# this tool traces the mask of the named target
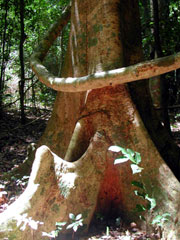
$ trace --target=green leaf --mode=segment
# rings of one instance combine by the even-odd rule
[[[135,152],[133,150],[129,149],[128,150],[127,148],[126,153],[124,153],[125,156],[129,158],[129,160],[133,162],[134,163],[136,163],[134,158]]]
[[[132,158],[135,154],[135,152],[133,150],[129,149],[127,149],[127,154],[131,156]]]
[[[122,151],[122,148],[118,146],[115,145],[111,146],[107,149],[114,152],[118,152]]]
[[[161,215],[157,215],[153,220],[152,223],[153,225],[161,223],[162,217]]]
[[[145,217],[141,215],[139,216],[141,220],[146,221]]]
[[[58,237],[59,231],[57,230],[54,231],[54,236],[57,237]]]
[[[129,161],[129,158],[125,157],[122,157],[115,159],[114,164],[118,164],[123,163]]]
[[[169,213],[166,213],[162,214],[163,219],[165,217],[171,217],[171,214]]]
[[[66,228],[66,229],[70,229],[73,228],[75,223],[73,223],[69,224]]]
[[[64,228],[62,227],[66,225],[66,222],[56,222],[56,226],[57,230],[56,231],[58,232],[62,230]]]
[[[125,150],[127,149],[114,145],[116,146],[110,146],[108,150],[115,152],[117,152],[117,153],[121,151],[124,156],[119,158],[115,160],[115,164],[122,163],[123,161],[123,160],[118,160],[120,159],[124,159],[124,160],[124,162],[130,160],[135,163],[134,158],[135,152],[133,150],[129,149]]]
[[[83,219],[79,220],[79,225],[82,226],[83,226]]]
[[[128,153],[126,149],[121,147],[119,147],[121,152],[122,152],[123,155],[127,155]]]
[[[143,192],[142,193],[136,190],[134,191],[135,195],[136,195],[143,198],[144,200],[146,195],[146,194],[147,193]]]
[[[136,207],[136,211],[138,212],[142,212],[146,210],[146,208],[141,204],[137,204]]]
[[[76,232],[78,229],[78,225],[75,224],[73,227],[74,232]]]
[[[81,219],[82,218],[82,214],[78,214],[75,219],[76,221]]]
[[[153,218],[152,225],[155,225],[162,226],[164,222],[169,221],[169,218],[167,218],[171,216],[171,214],[167,213],[165,213],[161,215],[157,215],[154,219]]]
[[[134,186],[139,187],[139,188],[144,189],[144,187],[143,183],[137,181],[133,181],[130,183]]]
[[[56,226],[62,226],[66,225],[66,222],[56,222]]]
[[[144,169],[135,164],[131,164],[132,173],[134,174],[139,173]]]
[[[141,161],[141,157],[140,153],[136,152],[134,159],[135,159],[135,163],[138,165]]]
[[[150,206],[149,210],[151,210],[155,208],[156,206],[156,202],[155,198],[150,198],[148,195],[148,193],[145,197],[145,199],[149,201],[150,202]]]
[[[69,217],[71,220],[75,220],[75,216],[72,212],[71,214],[70,212]]]

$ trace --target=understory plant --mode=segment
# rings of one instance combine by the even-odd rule
[[[72,229],[73,231],[72,235],[72,239],[74,239],[75,234],[79,228],[83,226],[83,221],[82,214],[79,214],[75,216],[73,213],[70,213],[69,215],[70,223],[67,225],[67,222],[56,222],[56,230],[51,231],[50,233],[43,232],[42,235],[43,236],[50,237],[50,239],[58,237],[59,233],[62,231],[66,224],[66,229]]]
[[[147,218],[148,214],[144,214],[148,212],[150,217],[151,216],[152,216],[154,208],[156,207],[156,201],[155,197],[150,196],[147,189],[145,184],[141,175],[143,168],[138,165],[141,163],[141,154],[130,149],[126,149],[118,146],[110,146],[109,150],[117,153],[121,152],[122,153],[119,157],[115,159],[114,164],[119,164],[130,160],[131,161],[131,165],[130,165],[132,172],[132,174],[138,174],[141,181],[137,181],[135,180],[130,183],[136,188],[134,191],[135,195],[144,200],[145,200],[146,204],[142,204],[142,203],[136,205],[135,211],[139,213],[139,215],[140,219],[146,222],[146,227],[148,227],[148,222]],[[157,232],[158,231],[162,238],[162,231],[163,223],[167,221],[169,221],[170,214],[169,213],[165,213],[161,215],[157,214],[151,221],[150,223],[154,228]]]

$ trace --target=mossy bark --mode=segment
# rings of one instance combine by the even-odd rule
[[[0,236],[8,236],[11,240],[13,235],[17,234],[16,239],[40,239],[42,232],[49,232],[55,228],[55,222],[69,221],[68,217],[69,213],[77,214],[82,213],[87,229],[94,214],[98,212],[109,215],[120,216],[129,221],[138,219],[133,210],[139,200],[134,197],[134,189],[130,182],[135,178],[131,173],[129,162],[114,166],[114,161],[117,156],[108,150],[109,145],[117,145],[134,150],[141,153],[143,170],[142,179],[136,179],[145,183],[150,195],[154,196],[157,200],[157,206],[153,214],[167,212],[171,213],[171,221],[166,225],[164,234],[168,240],[172,239],[177,240],[180,234],[179,215],[180,184],[174,176],[161,157],[148,134],[132,100],[127,85],[121,85],[111,86],[74,94],[68,93],[58,93],[52,116],[40,144],[46,145],[38,148],[27,188],[17,201],[8,208],[0,217]],[[66,74],[75,77],[82,76],[96,72],[124,66],[124,53],[122,35],[122,27],[119,15],[126,2],[117,0],[90,1],[74,0],[72,5],[71,28],[68,57],[67,62],[68,70]],[[18,218],[24,221],[34,220],[39,227],[35,230],[27,224],[26,229],[22,231],[13,224],[11,232],[7,225],[16,222]],[[138,8],[138,1],[130,1],[133,8]],[[17,208],[17,213],[12,211]]]

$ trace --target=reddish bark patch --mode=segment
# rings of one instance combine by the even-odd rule
[[[109,217],[113,217],[118,215],[117,214],[119,213],[120,206],[122,202],[122,196],[120,184],[120,177],[117,168],[114,164],[114,160],[112,159],[108,159],[106,169],[104,176],[103,182],[102,182],[99,194],[97,203],[97,207],[96,211],[98,212],[102,212],[105,215]]]

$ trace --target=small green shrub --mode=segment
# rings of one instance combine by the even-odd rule
[[[48,238],[54,238],[58,237],[59,233],[62,231],[66,224],[66,229],[73,229],[72,238],[73,239],[74,239],[75,231],[76,233],[79,228],[79,227],[83,226],[83,221],[82,214],[79,214],[76,216],[72,213],[69,214],[69,218],[71,222],[71,223],[67,225],[67,223],[68,222],[56,222],[56,230],[54,230],[49,233],[44,232],[43,231],[42,236],[50,237]]]
[[[141,173],[143,169],[139,165],[141,162],[141,154],[130,149],[126,149],[118,146],[110,146],[109,150],[117,153],[121,152],[123,156],[119,156],[116,160],[115,158],[114,164],[119,164],[130,160],[131,161],[131,165],[132,173],[135,174],[139,174],[140,179],[142,179]],[[137,212],[141,213],[145,212],[145,211],[150,213],[151,214],[151,216],[153,211],[156,206],[156,200],[154,197],[150,196],[143,181],[144,180],[140,181],[133,181],[130,183],[138,189],[134,190],[135,195],[147,201],[147,204],[137,204],[135,210]],[[154,227],[158,227],[162,228],[164,222],[168,221],[171,214],[167,213],[163,213],[165,214],[155,216],[150,224]],[[147,224],[147,219],[141,214],[139,214],[140,219],[144,220]]]

